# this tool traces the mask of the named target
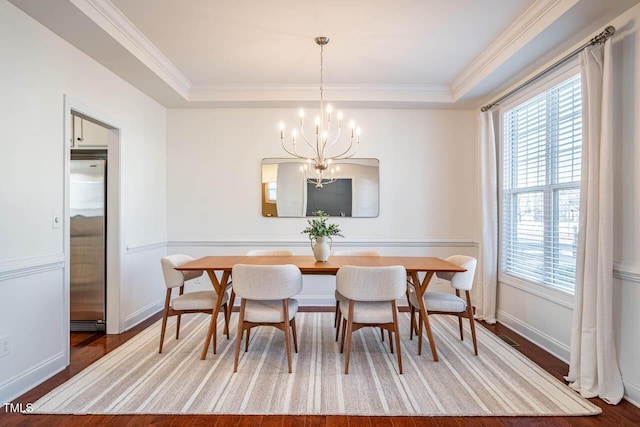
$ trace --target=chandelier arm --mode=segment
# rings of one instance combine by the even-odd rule
[[[289,151],[286,147],[284,140],[281,140],[282,144],[282,148],[289,154],[297,158],[303,159],[307,159],[307,157],[302,156],[298,155],[294,147],[294,152]]]
[[[308,140],[304,132],[304,129],[301,125],[300,129],[302,138],[304,139],[305,143],[309,146],[312,151],[314,150],[312,143]]]
[[[340,137],[341,131],[341,127],[338,127],[338,131],[334,140],[329,144],[327,148],[329,148],[333,146],[338,140]]]
[[[335,156],[330,157],[327,159],[336,160],[344,158],[348,158],[354,155],[356,153],[355,152],[349,156],[347,157],[344,156],[351,151],[353,144],[353,138],[351,138],[350,143],[347,149],[343,152]]]

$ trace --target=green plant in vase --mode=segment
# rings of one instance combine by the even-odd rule
[[[327,261],[331,251],[332,241],[332,237],[335,236],[344,237],[338,225],[334,223],[327,223],[329,217],[327,213],[321,210],[319,210],[312,213],[316,218],[310,219],[308,221],[308,226],[300,234],[308,234],[316,260],[323,262]],[[315,239],[315,245],[313,243]]]

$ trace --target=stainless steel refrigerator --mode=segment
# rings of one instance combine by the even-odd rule
[[[105,153],[86,153],[72,154],[70,165],[70,309],[71,331],[104,331],[106,327],[106,164]]]

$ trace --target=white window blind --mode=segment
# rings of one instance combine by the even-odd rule
[[[536,283],[573,291],[575,280],[575,267],[578,233],[582,128],[581,82],[578,74],[514,107],[503,114],[502,156],[503,160],[501,231],[501,268],[503,273]]]

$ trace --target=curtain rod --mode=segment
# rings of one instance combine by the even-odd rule
[[[614,35],[616,30],[614,26],[607,26],[603,31],[584,44],[534,76],[494,101],[480,108],[483,113],[487,111],[511,95],[520,90],[570,59],[587,47],[594,45],[601,44],[607,41],[610,37]]]

